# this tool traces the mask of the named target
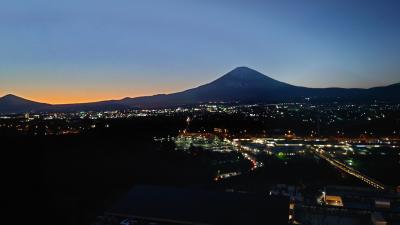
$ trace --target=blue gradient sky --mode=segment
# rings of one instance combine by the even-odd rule
[[[12,93],[36,100],[54,103],[81,102],[178,91],[208,82],[238,66],[248,66],[279,80],[298,85],[317,87],[339,86],[344,87],[368,87],[400,82],[400,1],[334,0],[295,0],[264,1],[258,0],[207,0],[197,1],[185,0],[70,0],[66,1],[44,0],[1,0],[0,5],[0,95]]]

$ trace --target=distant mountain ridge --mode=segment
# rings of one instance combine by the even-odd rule
[[[94,111],[124,109],[139,108],[151,108],[170,107],[210,102],[227,102],[250,103],[302,102],[306,98],[310,98],[315,101],[324,102],[340,101],[351,102],[368,102],[375,101],[400,102],[400,83],[390,85],[382,87],[376,87],[367,89],[355,88],[312,88],[297,86],[282,82],[269,77],[255,70],[245,67],[238,67],[221,77],[207,84],[180,92],[169,94],[161,94],[157,95],[132,98],[128,97],[120,100],[113,100],[87,103],[54,105],[43,103],[35,102],[12,95],[7,95],[0,98],[0,113],[17,113],[47,111],[51,112],[56,111],[64,112],[79,111]]]
[[[318,101],[347,101],[364,102],[374,100],[400,102],[400,83],[382,87],[368,88],[370,89],[352,88],[348,89],[344,88],[312,88],[297,86],[282,82],[269,77],[255,70],[245,67],[238,67],[210,83],[184,91],[166,95],[160,95],[132,98],[125,98],[122,101],[129,105],[134,105],[140,107],[152,107],[175,106],[187,104],[192,104],[208,102],[229,102],[252,103],[267,103],[304,101],[305,98],[311,98]]]
[[[0,98],[0,113],[21,113],[38,110],[38,109],[45,108],[51,106],[50,104],[42,103],[37,102],[26,99],[10,94],[9,94]]]

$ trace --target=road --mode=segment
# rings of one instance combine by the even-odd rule
[[[377,189],[384,190],[386,189],[385,185],[378,181],[374,179],[369,177],[366,175],[343,163],[331,156],[322,149],[318,148],[316,149],[312,148],[313,151],[316,155],[325,160],[336,168],[359,179],[373,187]]]

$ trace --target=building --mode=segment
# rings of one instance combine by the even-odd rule
[[[382,213],[374,212],[375,213],[371,213],[371,220],[373,224],[374,225],[386,225],[387,223],[387,222],[382,215]]]
[[[331,206],[343,207],[343,202],[341,197],[340,196],[328,195],[324,194],[324,195],[323,199],[325,204]]]
[[[127,218],[146,224],[178,224],[205,225],[209,224],[228,225],[263,225],[270,224],[279,225],[288,224],[289,212],[289,198],[283,197],[232,192],[219,192],[189,189],[170,188],[147,186],[139,186],[132,188],[127,195],[119,201],[105,213],[106,216],[116,218],[120,221],[126,221]]]

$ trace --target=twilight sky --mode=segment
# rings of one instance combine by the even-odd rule
[[[57,103],[83,102],[179,91],[209,82],[238,66],[248,66],[274,78],[291,84],[314,87],[370,87],[400,82],[400,1],[338,0],[197,0],[47,0],[1,0],[0,5],[0,96],[9,93],[44,102]]]

